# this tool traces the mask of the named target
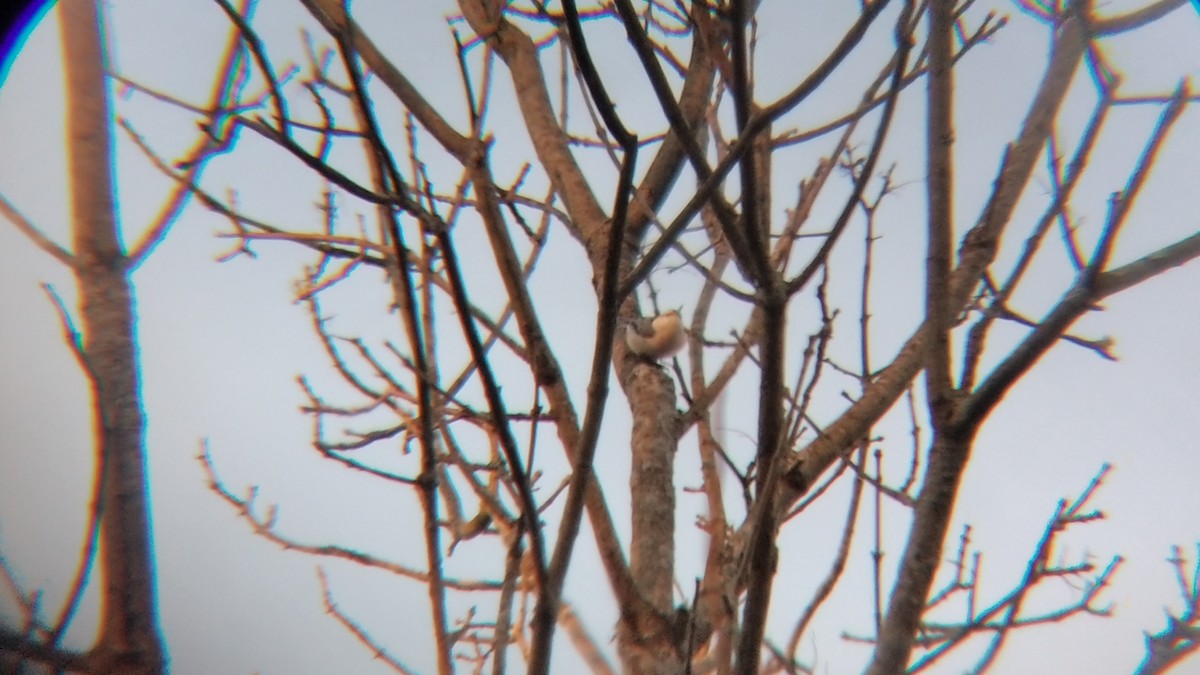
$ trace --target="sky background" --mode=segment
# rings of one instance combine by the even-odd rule
[[[296,375],[303,374],[324,391],[340,391],[302,305],[295,303],[294,281],[312,257],[287,245],[257,245],[258,258],[215,263],[230,247],[227,222],[193,204],[135,276],[162,626],[175,673],[270,673],[389,672],[323,611],[315,567],[326,570],[339,606],[419,672],[432,671],[424,587],[380,573],[282,551],[259,537],[207,488],[196,454],[206,438],[222,479],[237,492],[258,484],[260,505],[279,504],[279,528],[299,541],[338,543],[418,566],[423,558],[414,496],[337,469],[315,453]],[[1199,392],[1200,266],[1192,264],[1115,297],[1076,327],[1081,335],[1113,335],[1120,361],[1112,364],[1085,350],[1060,345],[1014,388],[980,433],[951,531],[972,522],[974,543],[985,552],[982,589],[994,597],[1014,584],[1058,499],[1078,494],[1105,461],[1116,467],[1094,502],[1109,518],[1071,533],[1062,552],[1070,561],[1086,552],[1100,566],[1118,553],[1127,559],[1104,598],[1118,611],[1114,619],[1087,618],[1014,635],[995,672],[1128,672],[1143,657],[1142,631],[1163,628],[1163,608],[1179,606],[1171,568],[1165,561],[1175,543],[1194,559],[1200,535],[1200,465],[1193,423]],[[90,408],[84,381],[62,340],[56,313],[38,284],[49,283],[74,307],[72,277],[9,225],[0,226],[0,550],[28,588],[44,588],[44,607],[57,611],[73,570],[85,519],[91,473]],[[50,11],[24,44],[0,88],[0,192],[55,241],[69,242],[60,57],[56,12]],[[956,218],[965,225],[977,217],[1004,144],[1016,129],[1045,55],[1046,31],[1010,3],[978,3],[975,20],[990,6],[1012,17],[1010,26],[964,61],[958,83]],[[173,1],[109,5],[107,35],[114,67],[129,78],[198,103],[206,100],[229,27],[216,4]],[[905,184],[881,221],[873,360],[885,364],[916,325],[921,299],[923,187],[921,89],[913,88],[902,105],[885,162],[900,161],[896,174]],[[446,17],[451,3],[409,3],[401,13],[390,3],[358,1],[358,20],[413,81],[463,129],[466,117]],[[1176,128],[1115,256],[1118,265],[1194,232],[1200,116],[1189,110]],[[218,196],[234,185],[242,209],[271,221],[316,229],[319,180],[261,142],[247,137],[234,155],[215,159],[204,182]],[[589,273],[573,241],[557,226],[531,288],[540,307],[562,318],[547,324],[577,400],[583,401],[595,314]],[[770,101],[809,69],[850,20],[829,3],[765,0],[762,9],[759,98]],[[844,483],[781,539],[782,557],[769,634],[781,640],[827,569],[849,491]],[[1135,92],[1161,92],[1200,70],[1200,17],[1187,8],[1132,39],[1106,40],[1103,47]],[[856,672],[870,650],[840,640],[842,630],[866,635],[870,626],[868,546],[863,529],[835,602],[814,624],[800,655],[826,673]],[[1120,188],[1159,110],[1123,108],[1114,113],[1096,160],[1104,165],[1079,188],[1087,241],[1104,218],[1107,194]],[[118,133],[117,162],[122,229],[129,242],[153,219],[171,185]],[[363,274],[326,300],[338,332],[376,339],[400,335],[378,276]],[[164,157],[175,158],[194,141],[195,118],[118,86],[114,104]],[[871,34],[871,47],[846,67],[844,84],[823,89],[788,121],[802,129],[855,101],[889,43],[894,6]],[[585,529],[566,593],[598,641],[609,649],[616,614]],[[597,469],[621,532],[627,532],[628,419],[618,391],[607,416]],[[299,7],[272,1],[259,8],[255,21],[277,67],[302,58],[301,26],[322,35]],[[647,90],[614,26],[589,27],[589,39],[613,39],[600,66],[636,122]],[[490,125],[497,135],[496,174],[510,177],[529,153],[502,70]],[[678,578],[689,596],[704,542],[692,526],[702,498],[679,495]],[[726,399],[725,440],[735,457],[752,455],[753,413],[737,404],[754,383],[742,377]],[[1061,258],[1038,266],[1020,307],[1036,317],[1070,280]],[[690,303],[700,282],[695,274],[656,275],[666,307]],[[499,290],[488,288],[486,249],[463,247],[482,302],[499,302]],[[835,283],[831,297],[845,311],[840,357],[854,354],[852,286]],[[900,407],[880,428],[902,472],[908,430]],[[810,155],[795,153],[796,170],[780,170],[777,216],[795,194],[795,180],[811,171]],[[91,643],[97,596],[91,591],[66,642],[81,649]],[[895,561],[907,530],[904,514],[885,510],[885,552]],[[693,435],[682,444],[675,482],[680,488],[698,484]],[[1074,125],[1086,118],[1093,94],[1082,75],[1067,105]],[[469,573],[498,548],[471,541],[452,564]],[[843,405],[832,390],[813,414],[830,420]],[[594,157],[599,195],[614,182],[612,169]],[[564,639],[554,649],[561,673],[577,662]],[[814,329],[811,315],[797,310],[795,345]],[[834,268],[855,270],[856,248],[840,247]],[[505,382],[506,395],[529,406],[526,382]],[[998,331],[994,355],[1022,333]],[[1023,203],[1017,218],[1032,219],[1038,205]],[[547,475],[565,470],[547,450]],[[454,176],[452,168],[433,165],[434,178]],[[1135,3],[1110,3],[1102,8],[1115,13]],[[11,599],[0,595],[0,612],[12,612]],[[1042,169],[1030,193],[1047,183]]]

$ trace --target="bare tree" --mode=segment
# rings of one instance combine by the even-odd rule
[[[990,667],[1014,630],[1108,611],[1100,596],[1120,562],[1066,561],[1058,550],[1063,531],[1103,516],[1089,504],[1107,470],[1052,514],[1019,582],[999,598],[980,597],[979,560],[966,528],[944,564],[956,499],[980,429],[998,404],[1047,351],[1062,344],[1112,359],[1109,342],[1069,332],[1101,301],[1200,256],[1200,232],[1118,263],[1113,250],[1127,230],[1147,226],[1133,210],[1174,127],[1196,99],[1187,86],[1148,95],[1116,71],[1099,45],[1112,36],[1133,34],[1189,3],[1157,0],[1132,13],[1110,17],[1085,0],[1016,4],[1043,24],[1051,46],[1011,138],[991,136],[998,154],[989,191],[979,202],[961,185],[982,169],[961,167],[958,74],[1007,21],[970,1],[865,1],[825,45],[796,45],[809,69],[763,60],[754,2],[515,2],[459,0],[450,25],[461,76],[462,108],[450,110],[415,85],[400,62],[337,0],[300,0],[326,37],[303,36],[304,60],[285,67],[257,31],[248,8],[217,0],[240,41],[217,76],[213,101],[199,105],[116,74],[125,86],[198,115],[197,152],[178,161],[162,157],[130,121],[121,128],[166,176],[229,224],[230,260],[274,241],[314,252],[296,287],[333,369],[351,393],[330,393],[302,377],[315,450],[335,463],[417,495],[425,564],[414,568],[345,546],[303,542],[278,528],[274,510],[222,480],[207,446],[200,457],[212,487],[257,533],[287,549],[387,571],[425,585],[438,672],[549,672],[559,628],[594,672],[811,672],[797,654],[813,617],[835,593],[859,526],[874,529],[874,633],[850,638],[873,646],[869,673],[918,672],[974,645],[977,671]],[[306,166],[323,182],[314,227],[271,221],[199,178],[198,167],[215,153],[263,152],[263,140],[275,156]],[[842,482],[852,496],[832,568],[783,641],[767,632],[768,611],[781,584],[778,543]],[[1122,105],[1152,109],[1159,119],[1105,207],[1076,190],[1084,179],[1115,169],[1096,159],[1109,114]],[[571,604],[567,577],[587,531],[620,614],[614,666]],[[326,306],[357,280],[386,281],[395,330],[378,337],[343,336]],[[706,539],[702,575],[680,588],[675,523],[681,519],[676,466],[698,467],[705,509],[692,515]],[[1196,645],[1195,588],[1176,555],[1185,609],[1147,643],[1147,673],[1178,662]],[[595,471],[598,446],[611,446],[620,423],[611,388],[629,403],[629,436],[605,453],[629,452],[629,536],[614,521],[618,488]],[[871,322],[880,283],[925,290],[907,340]],[[892,275],[876,243],[885,229],[925,242],[923,273]],[[325,610],[397,672],[413,672],[403,658],[340,607],[323,575]],[[888,569],[880,545],[882,501],[912,512],[904,555]],[[572,319],[596,306],[590,340],[563,341],[565,308],[538,296],[547,285],[572,295]],[[1078,582],[1077,598],[1050,611],[1030,598],[1064,577]],[[672,331],[680,301],[687,337],[683,356],[647,344]],[[1051,294],[1029,281],[1032,267],[1051,264],[1070,280]],[[749,452],[733,446],[720,417],[728,411],[748,420]],[[816,121],[806,107],[833,88],[847,106]],[[878,428],[893,417],[907,417],[911,444],[880,436]],[[587,266],[587,278],[538,275],[564,258]],[[1064,104],[1077,87],[1089,87],[1090,113]],[[618,81],[611,62],[637,63],[637,82]],[[925,177],[904,189],[925,196],[915,210],[900,193],[904,177]],[[911,266],[922,252],[899,246],[885,253]],[[511,99],[520,130],[494,121]],[[527,143],[532,154],[514,163],[499,150]],[[1027,296],[1050,308],[1032,319]],[[965,618],[947,619],[959,601]]]
[[[39,664],[57,671],[142,674],[165,672],[167,658],[158,618],[153,547],[147,485],[145,435],[134,291],[130,278],[160,242],[192,194],[184,186],[167,195],[158,216],[129,247],[122,242],[113,179],[113,130],[106,53],[102,42],[99,6],[92,0],[64,0],[59,6],[66,88],[66,145],[68,152],[72,241],[69,249],[53,241],[6,197],[0,194],[0,213],[34,244],[69,269],[76,280],[79,300],[79,327],[53,287],[42,285],[60,315],[66,345],[71,349],[89,385],[93,410],[94,461],[92,494],[78,565],[62,607],[51,617],[44,616],[40,589],[24,589],[2,556],[0,570],[6,594],[17,599],[22,623],[18,629],[0,624],[0,668],[19,670],[25,662]],[[84,592],[94,575],[101,585],[100,630],[92,647],[83,653],[62,647],[62,640],[77,617]],[[207,137],[187,153],[188,176],[196,178],[217,146]],[[212,106],[227,104],[231,83],[217,88]],[[231,68],[241,48],[235,40],[228,49],[224,69]]]
[[[95,467],[94,492],[77,575],[65,605],[52,623],[39,622],[32,597],[26,604],[25,624],[20,632],[0,629],[0,648],[58,668],[108,673],[160,673],[166,663],[158,623],[154,583],[154,569],[145,471],[144,422],[140,392],[133,297],[129,276],[147,250],[124,251],[118,230],[112,174],[112,128],[97,8],[93,0],[67,0],[61,7],[62,41],[66,66],[67,138],[70,174],[73,242],[70,252],[47,238],[5,200],[0,201],[6,216],[39,246],[71,269],[78,283],[81,326],[77,332],[57,296],[45,287],[61,311],[66,338],[90,384],[94,409]],[[100,633],[92,650],[83,655],[61,649],[58,643],[73,619],[98,550],[100,565],[99,576],[104,588]],[[6,571],[5,577],[15,591],[14,577]]]

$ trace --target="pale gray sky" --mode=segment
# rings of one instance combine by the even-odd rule
[[[151,259],[135,273],[162,621],[175,674],[389,672],[323,611],[314,568],[325,567],[341,606],[417,671],[430,672],[425,588],[415,583],[279,550],[257,536],[208,490],[195,454],[207,438],[221,476],[235,490],[258,484],[260,505],[280,504],[279,528],[303,542],[342,544],[420,566],[419,512],[413,495],[339,470],[312,451],[297,374],[334,391],[338,386],[291,285],[311,257],[285,245],[258,244],[259,259],[214,263],[231,246],[213,235],[229,228],[220,218],[192,204]],[[1199,393],[1200,263],[1165,275],[1113,299],[1076,328],[1087,336],[1113,335],[1121,361],[1112,364],[1078,348],[1059,346],[1016,386],[981,432],[951,533],[970,521],[975,542],[985,553],[983,593],[1000,594],[1016,581],[1058,498],[1075,495],[1107,460],[1116,466],[1096,503],[1109,517],[1068,537],[1067,559],[1087,550],[1101,566],[1115,553],[1127,559],[1106,596],[1118,613],[1112,620],[1084,619],[1015,635],[995,672],[1127,672],[1142,658],[1142,631],[1162,628],[1164,607],[1178,604],[1168,557],[1172,543],[1194,556],[1200,536],[1200,465],[1193,421]],[[0,428],[0,550],[29,586],[45,589],[44,607],[56,609],[71,577],[84,520],[91,467],[87,391],[40,284],[48,281],[74,306],[72,278],[6,223],[0,225]],[[0,191],[57,242],[68,242],[61,73],[56,16],[52,11],[26,42],[0,93]],[[1011,15],[1011,25],[965,61],[959,77],[957,218],[965,225],[977,217],[1005,140],[1015,130],[1044,57],[1046,32],[1008,2],[980,3]],[[205,100],[229,25],[216,4],[166,0],[155,3],[115,3],[107,13],[115,66],[131,78],[198,103]],[[921,298],[923,162],[904,157],[922,142],[920,94],[915,89],[904,99],[886,161],[900,161],[896,176],[906,183],[881,226],[880,262],[876,295],[876,363],[885,363],[914,325]],[[362,24],[426,94],[465,127],[458,71],[446,21],[453,4],[360,2],[354,4]],[[1120,264],[1194,231],[1200,116],[1190,109],[1176,130],[1116,254]],[[319,180],[252,138],[231,157],[215,159],[204,184],[220,196],[232,185],[244,210],[274,222],[316,227]],[[564,319],[550,324],[551,340],[564,355],[573,392],[582,400],[593,331],[590,277],[571,240],[559,229],[532,287],[539,304]],[[770,635],[782,640],[826,569],[843,517],[846,486],[785,533]],[[794,79],[818,50],[795,47],[831,43],[846,23],[823,3],[768,0],[762,6],[760,94],[767,100]],[[1108,40],[1105,47],[1136,91],[1161,91],[1200,71],[1200,18],[1189,8],[1132,40]],[[841,640],[841,630],[867,635],[870,626],[868,541],[865,528],[834,604],[817,620],[800,654],[826,673],[857,672],[870,650]],[[1106,194],[1120,188],[1158,112],[1122,108],[1096,158],[1107,166],[1081,187],[1087,239],[1104,219]],[[151,219],[170,185],[119,135],[120,216],[128,241]],[[616,615],[586,530],[566,593],[599,641],[608,648]],[[114,103],[164,156],[175,157],[194,140],[195,120],[159,103],[119,91]],[[397,337],[398,321],[382,311],[385,288],[364,276],[327,307],[343,334]],[[618,393],[610,409],[598,467],[621,531],[627,533],[627,457],[619,453],[628,422]],[[255,18],[277,68],[302,56],[299,25],[321,34],[298,6],[270,1]],[[498,101],[489,121],[498,138],[497,173],[510,176],[529,154],[501,68]],[[701,497],[680,494],[678,580],[689,596],[703,540],[692,527]],[[618,40],[600,65],[626,97],[645,95],[644,82]],[[1033,316],[1044,310],[1068,280],[1061,267],[1043,265],[1021,303]],[[831,87],[803,107],[791,123],[803,127],[858,98],[856,86]],[[746,457],[753,420],[731,402],[725,413],[730,451]],[[665,306],[689,302],[699,284],[695,274],[662,277]],[[907,534],[902,511],[885,511],[886,551],[894,562]],[[67,644],[85,648],[95,628],[93,588]],[[879,430],[902,458],[908,434],[902,405]],[[877,66],[868,58],[890,47],[890,20],[873,31],[874,48],[847,68],[860,75]],[[691,437],[676,462],[679,488],[699,484]],[[775,190],[789,202],[810,155],[799,153]],[[835,284],[831,296],[844,309],[841,330],[853,335],[854,288]],[[1069,105],[1084,119],[1093,94],[1082,77]],[[504,392],[528,406],[527,381],[513,381]],[[856,243],[833,261],[845,271],[856,267]],[[561,669],[576,661],[565,639],[555,649]],[[843,403],[832,398],[813,412],[829,419]],[[485,559],[497,549],[481,544],[463,557]],[[487,265],[487,252],[467,247],[463,256]],[[796,321],[797,345],[813,326]],[[1106,12],[1137,3],[1111,3]]]

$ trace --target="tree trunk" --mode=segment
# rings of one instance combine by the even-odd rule
[[[59,5],[67,86],[67,128],[75,270],[80,298],[83,348],[93,392],[97,467],[103,474],[100,499],[101,527],[102,629],[90,657],[93,671],[108,673],[161,673],[164,667],[164,652],[156,614],[154,574],[144,447],[144,420],[141,407],[132,291],[117,224],[112,177],[111,119],[104,70],[105,59],[100,40],[98,12],[94,0],[67,0]]]
[[[675,390],[673,382],[661,367],[638,362],[627,374],[625,388],[633,418],[630,484],[632,523],[630,558],[630,570],[640,593],[660,615],[674,616],[675,512],[674,462],[678,441],[678,416],[675,406]],[[661,675],[683,672],[683,663],[680,652],[680,634],[662,633],[662,626],[624,609],[618,631],[619,650],[627,672]]]
[[[886,618],[880,632],[874,657],[866,673],[870,675],[888,675],[905,672],[934,578],[939,565],[958,490],[969,456],[974,434],[973,429],[966,433],[940,434],[934,439],[924,486],[918,499],[898,578],[893,589]]]

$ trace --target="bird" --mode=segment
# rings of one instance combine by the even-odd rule
[[[633,321],[626,325],[625,341],[630,352],[639,357],[654,362],[672,355],[681,349],[686,341],[686,334],[680,314],[678,310],[671,310],[650,318],[641,318]]]

